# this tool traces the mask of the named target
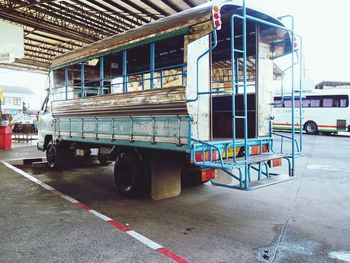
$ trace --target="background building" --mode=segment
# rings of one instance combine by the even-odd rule
[[[3,114],[7,114],[16,115],[18,112],[23,111],[23,108],[28,109],[30,105],[28,100],[28,96],[30,96],[34,94],[30,89],[25,87],[5,86],[0,86],[0,87],[3,91],[3,100],[1,100],[1,109]]]

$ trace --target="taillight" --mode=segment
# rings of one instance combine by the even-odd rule
[[[203,152],[196,152],[195,156],[195,160],[196,162],[200,162],[204,160],[203,159],[206,161],[210,161],[210,153],[209,151],[205,151],[204,154],[204,159],[203,156]],[[217,151],[212,151],[212,160],[216,160],[219,159],[219,156]]]
[[[213,24],[216,29],[216,30],[220,30],[222,25],[220,10],[220,7],[216,5],[214,5],[212,10]]]
[[[215,176],[216,174],[214,169],[205,169],[207,170],[202,170],[201,178],[202,182],[205,182],[212,179],[215,179]]]

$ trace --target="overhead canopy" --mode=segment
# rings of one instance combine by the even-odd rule
[[[165,0],[142,0],[136,1],[128,0],[37,0],[2,0],[0,4],[0,19],[23,25],[25,34],[25,57],[10,64],[0,64],[0,67],[27,69],[34,71],[48,71],[54,57],[59,57],[54,62],[53,66],[59,66],[87,56],[91,54],[110,50],[113,47],[123,45],[128,42],[162,32],[183,28],[196,22],[201,19],[207,19],[210,14],[212,2],[207,4],[207,0],[179,0],[175,1]],[[271,18],[273,22],[279,23],[277,19],[265,12],[260,14],[262,19]],[[231,3],[238,6],[242,4],[242,0],[222,0],[222,2]],[[257,9],[252,6],[248,6],[252,12]],[[195,10],[182,11],[197,6]],[[81,49],[76,52],[70,52],[77,49]],[[80,48],[87,45],[87,48]]]
[[[35,0],[2,0],[0,3],[0,20],[2,20],[23,26],[24,30],[25,53],[25,57],[16,61],[11,64],[0,64],[1,68],[25,69],[33,71],[48,71],[53,58],[58,55],[71,51],[83,46],[145,24],[193,7],[208,1],[204,0],[179,0],[175,1],[167,0],[141,0],[137,1],[131,0]]]

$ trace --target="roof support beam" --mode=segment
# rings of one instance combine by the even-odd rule
[[[196,6],[193,2],[192,0],[182,0],[191,8]]]
[[[80,8],[82,7],[94,12],[98,13],[98,15],[94,14],[91,14],[95,17],[101,21],[101,25],[105,27],[111,27],[111,25],[117,31],[114,33],[122,32],[129,29],[129,27],[127,27],[123,24],[119,22],[119,20],[109,14],[103,13],[99,10],[96,9],[91,6],[77,0],[70,0],[70,2],[72,2],[76,4],[77,6],[71,5],[76,8]],[[60,2],[63,4],[70,5],[69,3],[65,2]]]
[[[181,12],[183,10],[181,9],[172,2],[174,1],[165,0],[161,0],[162,2],[171,8],[175,11],[177,12]]]
[[[64,5],[54,4],[56,3],[51,3],[47,5],[42,6],[47,9],[54,13],[59,13],[66,18],[74,16],[75,23],[84,25],[88,23],[88,27],[92,30],[101,31],[106,36],[112,35],[116,32],[107,27],[101,27],[100,24],[93,19],[91,17],[88,10],[85,10],[74,8],[65,7]]]
[[[150,7],[156,11],[160,13],[158,14],[160,14],[164,16],[168,16],[171,14],[169,13],[164,10],[160,8],[152,2],[148,0],[140,0],[141,2]]]
[[[25,33],[28,38],[30,38],[30,35],[36,36],[47,39],[54,41],[60,42],[61,44],[68,43],[73,46],[80,47],[81,47],[84,45],[73,41],[67,40],[63,40],[54,36],[55,35],[48,35],[50,36],[34,31],[25,30]]]
[[[85,0],[92,4],[101,8],[105,10],[115,14],[117,13],[118,16],[124,20],[124,22],[123,23],[130,28],[135,28],[133,27],[137,26],[142,24],[138,21],[135,21],[124,15],[120,13],[118,13],[114,10],[102,4],[101,3],[94,0]],[[125,22],[128,21],[128,23]]]
[[[90,36],[85,36],[79,32],[75,32],[67,28],[66,29],[59,26],[52,22],[44,21],[33,16],[27,16],[19,12],[13,10],[7,13],[0,13],[0,18],[4,19],[8,21],[32,27],[41,31],[51,34],[56,34],[64,37],[69,38],[86,43],[91,43],[97,40]]]
[[[141,13],[146,15],[150,17],[152,19],[157,20],[160,18],[156,15],[151,13],[149,13],[145,10],[133,2],[134,1],[128,0],[123,0],[124,3],[137,10]]]
[[[113,6],[118,9],[126,13],[127,14],[132,14],[133,18],[134,17],[140,21],[145,22],[143,23],[148,23],[149,21],[143,17],[137,14],[133,14],[132,13],[130,10],[122,6],[111,0],[105,0],[103,1],[107,3],[112,6]],[[143,24],[139,22],[136,24],[140,25]],[[132,19],[131,21],[133,21]]]

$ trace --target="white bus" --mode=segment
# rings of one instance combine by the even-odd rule
[[[350,89],[329,89],[325,90],[316,90],[302,93],[302,129],[308,134],[318,134],[319,132],[331,134],[339,132],[350,131],[350,110],[349,103]],[[273,130],[292,130],[291,119],[291,106],[292,108],[291,95],[287,96],[278,96],[274,97],[273,118]],[[295,94],[295,106],[296,110],[295,119],[295,127],[298,131],[300,126],[299,116],[300,96]]]

